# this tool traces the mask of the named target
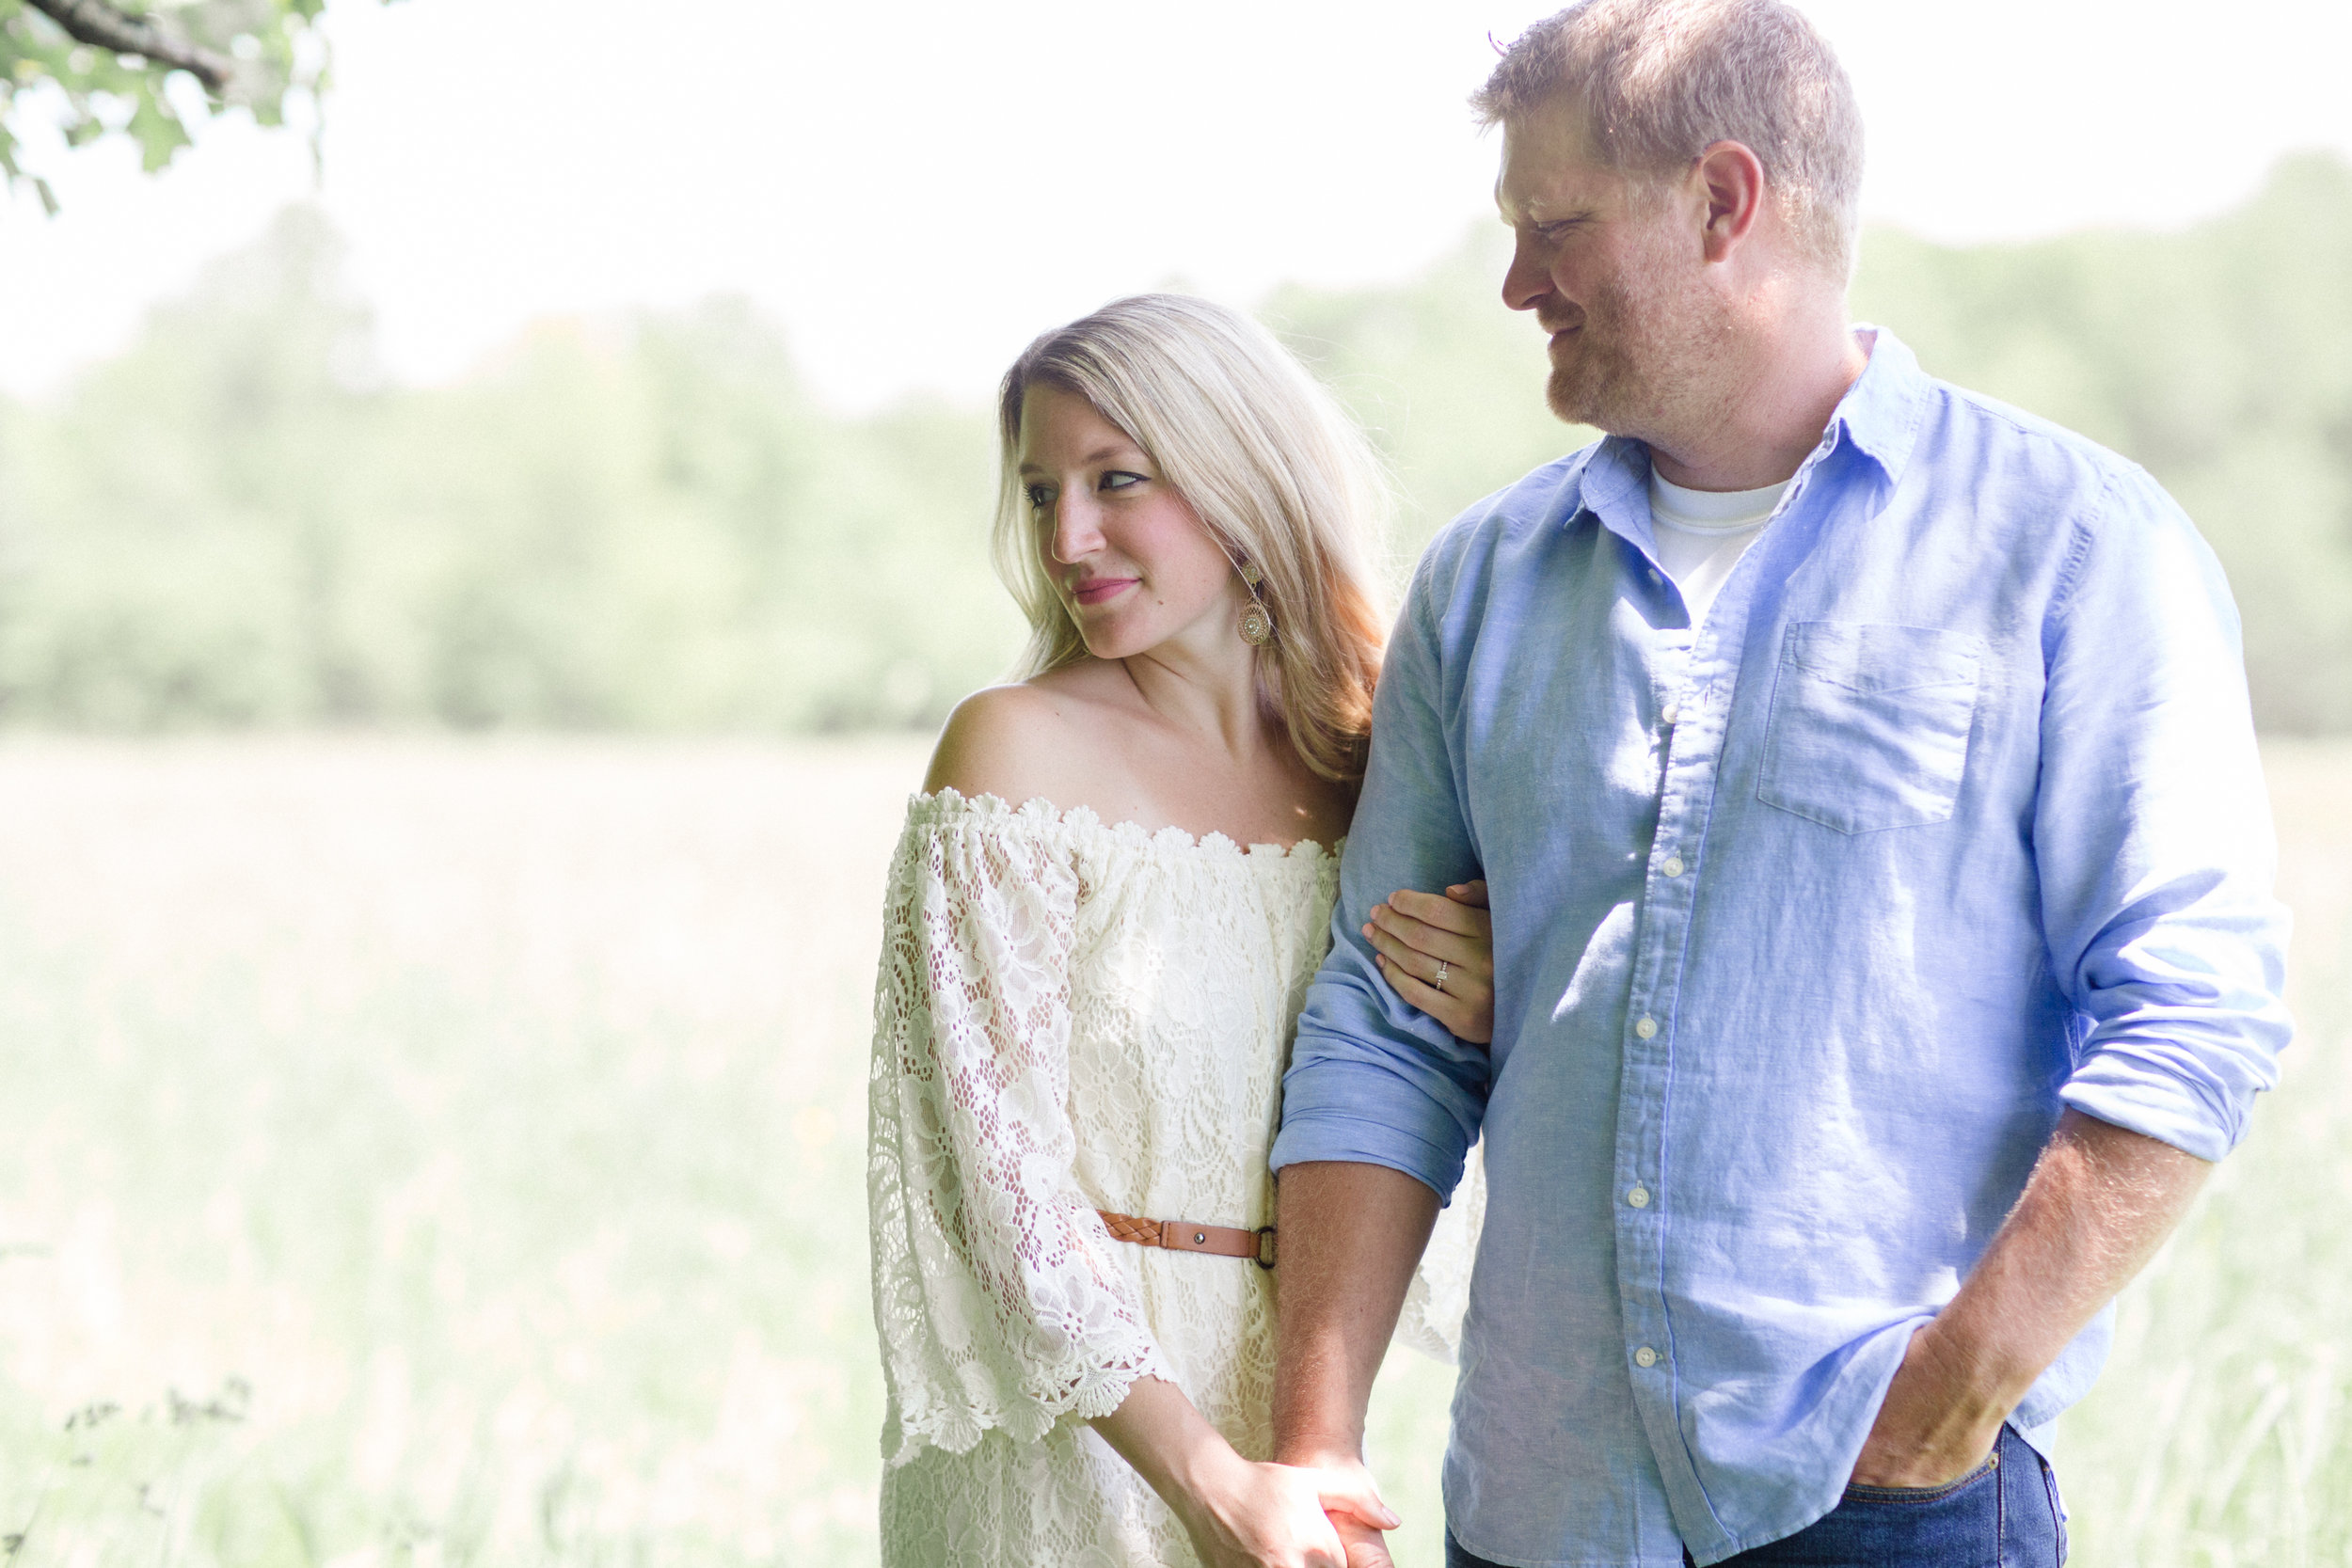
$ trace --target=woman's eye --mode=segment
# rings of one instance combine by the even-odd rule
[[[1103,477],[1099,487],[1104,490],[1114,490],[1127,488],[1146,482],[1146,476],[1126,471],[1108,471]]]
[[[1032,484],[1025,487],[1025,493],[1028,503],[1033,510],[1041,509],[1049,504],[1051,498],[1050,487],[1040,484]]]

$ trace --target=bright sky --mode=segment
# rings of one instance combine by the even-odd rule
[[[977,398],[1031,334],[1118,293],[1175,281],[1246,305],[1284,277],[1339,285],[1401,278],[1491,216],[1494,143],[1474,134],[1462,104],[1492,62],[1487,34],[1506,40],[1559,0],[903,0],[888,7],[798,0],[333,0],[328,22],[337,51],[322,201],[353,243],[353,281],[376,308],[386,360],[406,381],[453,379],[533,319],[741,291],[784,322],[811,382],[842,407],[866,407],[917,388]],[[2176,227],[2238,201],[2281,150],[2320,145],[2352,152],[2352,4],[2344,0],[1798,0],[1837,47],[1857,85],[1870,134],[1867,213],[1949,241],[2028,237],[2094,223]],[[279,206],[313,189],[304,138],[224,121],[161,178],[142,179],[128,146],[28,150],[66,206],[50,221],[28,195],[0,204],[0,388],[38,394],[127,341],[148,305],[184,287],[204,259],[249,240]]]

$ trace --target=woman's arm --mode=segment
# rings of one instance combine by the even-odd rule
[[[1342,1513],[1376,1531],[1398,1525],[1362,1471],[1324,1471],[1246,1460],[1205,1420],[1175,1385],[1154,1377],[1138,1378],[1117,1412],[1091,1421],[1095,1429],[1153,1488],[1184,1523],[1200,1560],[1211,1568],[1344,1568],[1347,1559],[1329,1513]]]
[[[1155,1338],[1120,1251],[1073,1175],[1077,1135],[1068,1114],[1069,968],[1080,891],[1076,872],[1053,836],[1011,813],[930,800],[915,804],[892,865],[885,912],[869,1096],[868,1192],[877,1324],[894,1422],[889,1462],[903,1463],[925,1444],[964,1452],[991,1427],[1034,1441],[1065,1417],[1088,1418],[1115,1411],[1136,1379],[1163,1370]]]

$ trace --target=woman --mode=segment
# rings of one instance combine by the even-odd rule
[[[1033,342],[1006,376],[999,405],[1005,480],[996,536],[1001,564],[1034,629],[1027,679],[969,698],[950,720],[892,866],[871,1089],[875,1303],[890,1400],[882,1528],[886,1563],[1342,1563],[1327,1509],[1377,1529],[1394,1524],[1367,1481],[1268,1464],[1274,1341],[1269,1245],[1273,1197],[1267,1167],[1291,1025],[1327,942],[1341,842],[1359,784],[1382,628],[1367,565],[1377,486],[1362,439],[1292,356],[1246,316],[1192,298],[1154,294],[1121,301]],[[1399,992],[1469,1039],[1490,1030],[1491,955],[1481,887],[1399,896],[1367,927]]]

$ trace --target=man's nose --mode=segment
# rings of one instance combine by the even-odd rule
[[[1532,310],[1553,290],[1547,263],[1522,234],[1515,238],[1513,256],[1505,274],[1502,289],[1502,301],[1513,310]]]

